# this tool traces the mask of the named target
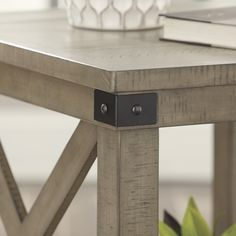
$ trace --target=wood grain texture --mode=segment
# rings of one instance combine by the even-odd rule
[[[0,17],[1,28],[0,33],[0,61],[40,73],[89,87],[111,92],[136,91],[200,87],[233,84],[236,84],[236,50],[228,50],[170,42],[162,42],[157,39],[161,35],[161,31],[147,31],[127,33],[90,31],[84,30],[80,30],[68,27],[66,16],[55,11],[42,12],[43,18],[40,14],[24,13],[4,15]]]
[[[8,65],[0,62],[0,69],[1,73],[0,80],[0,93],[8,96],[28,102],[42,107],[56,111],[79,118],[86,120],[93,121],[93,100],[94,95],[93,90],[83,86],[78,85],[71,83],[30,71],[13,66]]]
[[[158,129],[153,129],[122,131],[114,131],[102,128],[98,128],[98,133],[98,236],[157,236],[158,209]]]
[[[182,55],[188,54],[188,58],[193,58],[197,60],[198,56],[194,54],[199,52],[201,56],[206,55],[211,55],[211,50],[218,50],[220,49],[204,48],[204,49],[198,46],[180,45],[172,43],[165,43],[161,46],[166,49],[164,50],[159,49],[159,51],[163,51],[162,60],[167,64],[158,69],[133,70],[131,73],[126,71],[120,72],[116,72],[115,76],[115,86],[114,90],[121,92],[130,91],[170,89],[193,88],[213,86],[230,85],[236,84],[236,65],[231,63],[227,64],[225,63],[218,65],[207,65],[211,63],[209,62],[205,64],[198,63],[194,66],[179,65],[172,68],[171,65],[171,59],[166,58],[172,52],[173,53],[172,57],[178,59],[179,57],[181,62]],[[228,50],[230,54],[232,52]],[[156,52],[157,54],[161,53]],[[187,48],[192,47],[194,48]]]
[[[236,86],[219,86],[217,87],[210,87],[189,89],[171,90],[163,90],[158,92],[159,101],[158,104],[158,126],[163,127],[182,125],[188,125],[211,123],[226,121],[236,121],[236,111],[235,107],[236,99]]]
[[[103,126],[105,125],[95,121],[93,116],[94,104],[94,93],[93,89],[83,86],[77,85],[73,83],[64,81],[20,68],[2,63],[0,63],[1,76],[0,79],[0,93],[56,111],[82,119],[93,123],[97,125]],[[179,125],[186,125],[227,121],[232,121],[236,120],[236,112],[234,108],[236,100],[236,84],[229,86],[222,86],[198,88],[175,89],[154,91],[158,93],[158,102],[157,113],[158,121],[155,127],[165,127]],[[141,128],[139,127],[131,127],[134,128]]]
[[[215,125],[215,165],[214,200],[214,218],[215,230],[216,236],[220,236],[224,230],[236,222],[236,165],[236,122],[227,122]]]
[[[0,215],[3,221],[6,231],[7,232],[9,236],[16,236],[18,233],[18,229],[24,219],[26,215],[26,210],[16,183],[11,171],[2,146],[0,142]]]
[[[96,127],[83,122],[81,122],[69,142],[57,164],[45,185],[39,195],[30,212],[25,219],[22,225],[19,229],[18,236],[47,236],[52,235],[55,229],[78,190],[91,166],[96,158],[96,144],[97,140],[96,133]]]

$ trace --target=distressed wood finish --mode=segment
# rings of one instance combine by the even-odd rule
[[[63,153],[60,159],[36,201],[29,214],[22,225],[20,236],[40,236],[44,235],[47,236],[52,235],[56,227],[79,188],[96,157],[96,150],[95,150],[97,138],[96,137],[96,127],[82,122],[74,133]]]
[[[97,155],[96,145],[97,139],[96,127],[90,124],[81,122],[68,143],[62,155],[50,176],[39,195],[28,215],[27,214],[15,181],[8,164],[2,148],[0,148],[0,162],[1,166],[0,171],[0,213],[9,236],[51,236],[74,197],[85,178],[88,172],[95,160]]]
[[[163,46],[161,43],[159,50],[157,50],[155,54],[162,55],[162,61],[167,63],[167,65],[161,64],[159,69],[151,69],[116,72],[116,78],[114,91],[123,92],[127,91],[154,90],[191,88],[226,85],[236,85],[236,67],[235,63],[215,65],[209,65],[211,60],[206,58],[201,60],[207,60],[207,65],[201,63],[201,61],[197,62],[195,66],[191,66],[187,65],[187,58],[191,61],[192,58],[197,59],[201,55],[211,55],[215,51],[220,49],[202,48],[198,46],[183,45],[174,43],[165,43]],[[170,56],[180,60],[180,64],[176,62],[175,66],[171,67],[172,62],[170,58],[164,58]],[[181,62],[184,54],[186,57],[186,62]],[[233,52],[228,50],[229,54]],[[157,52],[159,51],[164,51],[161,53]]]
[[[0,142],[0,214],[4,223],[7,232],[9,236],[15,236],[18,234],[18,230],[27,213],[19,191],[16,183],[13,176],[7,160],[2,146]]]
[[[76,117],[99,126],[98,139],[98,236],[157,236],[158,202],[158,127],[236,121],[236,51],[170,42],[158,41],[161,31],[149,31],[121,33],[78,30],[68,27],[65,15],[59,11],[45,11],[45,12],[17,14],[5,14],[0,16],[1,27],[0,32],[0,93],[40,106]],[[48,236],[52,234],[96,157],[96,127],[83,122],[76,131],[31,211],[27,216],[15,182],[5,158],[3,150],[0,150],[0,197],[0,210],[9,236]],[[158,122],[152,127],[130,127],[118,130],[113,127],[102,128],[103,124],[94,121],[93,114],[94,107],[93,94],[95,89],[121,94],[152,91],[158,93]],[[236,193],[234,188],[236,176],[235,149],[235,124],[225,123],[216,125],[215,199],[215,218],[222,214],[226,214],[217,229],[217,233],[235,220],[236,214],[235,205]]]
[[[1,76],[0,83],[0,93],[56,111],[69,115],[97,124],[99,123],[94,120],[93,114],[94,104],[94,90],[87,87],[78,85],[47,76],[20,68],[2,63],[0,63]],[[222,86],[198,88],[187,89],[165,90],[156,91],[158,95],[158,103],[157,112],[158,122],[154,127],[165,127],[179,125],[186,125],[227,121],[232,121],[236,120],[236,111],[234,108],[236,101],[236,85],[230,86]],[[102,126],[110,127],[107,124]],[[131,127],[134,128],[141,128],[139,127]]]
[[[114,131],[99,127],[98,132],[98,236],[157,236],[158,208],[158,129],[145,129],[125,131]]]
[[[214,219],[216,236],[220,236],[224,230],[236,222],[236,148],[236,122],[229,122],[227,123],[220,123],[215,126],[215,171],[214,194]]]
[[[3,148],[1,142],[0,144],[0,166],[2,173],[4,176],[10,192],[12,197],[11,197],[14,203],[16,210],[17,210],[20,221],[23,222],[24,218],[26,217],[27,213],[25,206],[21,197],[20,192],[14,177],[10,167]]]
[[[159,116],[158,126],[163,127],[183,125],[203,124],[210,123],[220,122],[225,121],[236,121],[236,111],[235,107],[236,99],[236,86],[216,86],[218,87],[195,88],[191,89],[169,90],[158,91],[159,100],[158,109],[158,118]]]
[[[156,90],[163,89],[168,89],[200,87],[232,84],[236,84],[236,51],[219,49],[201,46],[196,46],[178,43],[158,41],[158,34],[156,30],[139,32],[125,33],[106,32],[79,30],[68,27],[66,17],[62,12],[52,11],[42,12],[43,18],[40,13],[8,14],[0,17],[1,28],[0,33],[0,61],[40,73],[82,85],[111,92]]]
[[[49,109],[86,120],[93,121],[93,89],[64,81],[27,70],[1,63],[0,62],[0,69],[1,73],[0,80],[0,93],[18,99]]]

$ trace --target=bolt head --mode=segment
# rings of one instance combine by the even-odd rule
[[[108,110],[108,106],[106,104],[102,104],[100,108],[101,113],[103,114],[107,114]]]
[[[138,114],[139,116],[142,112],[142,110],[143,110],[141,105],[134,105],[132,109],[132,113],[137,116]]]

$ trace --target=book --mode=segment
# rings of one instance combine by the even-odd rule
[[[174,13],[168,13],[164,15],[164,28],[163,39],[183,42],[203,44],[206,45],[227,48],[236,49],[236,6],[231,7],[210,9],[190,11]]]

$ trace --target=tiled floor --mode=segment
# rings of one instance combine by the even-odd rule
[[[96,183],[86,183],[81,189],[77,195],[58,228],[54,235],[57,236],[96,236]],[[197,184],[183,184],[177,183],[175,184],[167,183],[165,184],[161,184],[160,191],[160,217],[162,217],[162,213],[164,208],[168,210],[176,216],[180,221],[181,219],[188,200],[189,196],[194,196],[197,202],[205,217],[211,222],[211,213],[212,209],[211,202],[211,189],[209,185]],[[27,184],[21,186],[21,191],[28,209],[30,208],[40,190],[41,186],[39,185],[31,185]],[[6,236],[3,229],[3,227],[0,223],[0,236]]]

